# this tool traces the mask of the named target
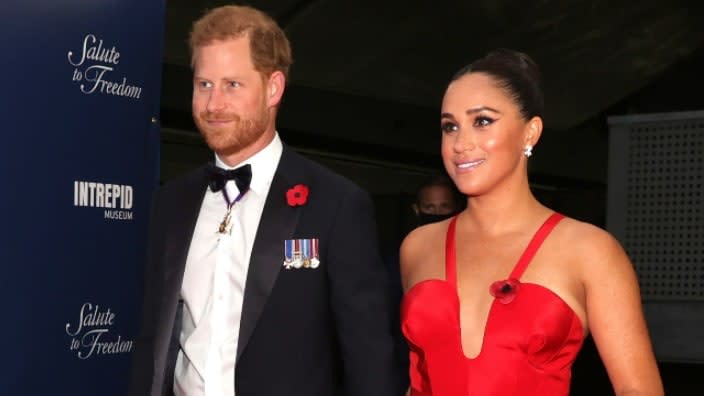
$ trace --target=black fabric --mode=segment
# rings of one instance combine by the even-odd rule
[[[396,396],[404,393],[397,387],[404,370],[394,357],[394,345],[390,323],[389,290],[378,249],[373,204],[368,194],[352,183],[295,153],[285,145],[266,200],[252,249],[244,294],[234,381],[237,395],[256,396],[286,395],[327,396]],[[160,396],[171,393],[174,364],[170,349],[179,316],[180,293],[189,247],[209,178],[204,166],[164,185],[156,195],[151,214],[141,331],[137,338],[130,375],[130,396]],[[284,269],[284,241],[297,238],[318,239],[319,268]],[[289,207],[286,198],[288,191],[299,183],[308,186],[310,193],[304,205]]]
[[[208,183],[211,191],[216,192],[221,190],[229,180],[234,180],[241,194],[245,192],[249,189],[252,175],[251,166],[247,164],[233,170],[226,170],[209,163],[206,168],[206,170],[208,177]]]

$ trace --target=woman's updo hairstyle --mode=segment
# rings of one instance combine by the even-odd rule
[[[488,75],[496,81],[499,88],[505,90],[518,106],[523,117],[526,121],[535,116],[542,117],[544,109],[544,99],[541,84],[540,72],[536,63],[526,54],[518,51],[500,48],[492,51],[483,57],[462,68],[452,77],[451,82],[471,73],[483,73]]]

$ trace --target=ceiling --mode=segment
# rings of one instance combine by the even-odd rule
[[[532,160],[532,173],[579,183],[605,183],[608,136],[606,119],[609,115],[703,109],[701,73],[704,69],[703,32],[704,2],[678,0],[570,0],[379,1],[313,0],[255,0],[247,3],[270,13],[287,32],[294,51],[294,65],[278,124],[284,140],[291,144],[325,152],[421,167],[438,165],[438,106],[449,77],[459,68],[495,47],[509,47],[529,53],[542,68],[546,99],[545,132]],[[169,129],[194,130],[190,115],[190,74],[186,41],[191,23],[206,9],[229,3],[222,1],[167,0],[162,105],[162,125]]]

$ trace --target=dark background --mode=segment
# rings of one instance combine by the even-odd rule
[[[546,100],[546,129],[530,160],[530,177],[533,190],[541,201],[563,213],[601,226],[605,226],[609,135],[608,116],[685,111],[704,109],[703,84],[700,74],[704,67],[704,1],[668,0],[603,0],[581,1],[545,0],[409,1],[256,0],[247,3],[272,14],[288,33],[294,52],[294,65],[277,126],[283,140],[301,152],[349,177],[373,194],[377,207],[381,245],[392,245],[411,225],[410,204],[417,184],[440,168],[438,106],[449,77],[459,68],[496,47],[508,47],[528,52],[542,68]],[[162,134],[161,178],[163,182],[212,157],[192,123],[190,112],[191,76],[186,42],[191,22],[209,8],[228,3],[224,1],[169,0],[167,4],[161,111]],[[613,392],[590,337],[574,366],[573,395],[601,395]],[[700,394],[696,385],[703,384],[704,364],[688,362],[659,362],[667,395]]]

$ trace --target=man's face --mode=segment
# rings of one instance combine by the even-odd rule
[[[453,213],[456,208],[455,199],[452,192],[447,187],[436,185],[432,185],[422,189],[419,195],[420,200],[417,204],[417,211],[424,214],[445,215]]]
[[[249,38],[245,36],[240,38],[214,42],[196,49],[194,53],[194,68],[192,110],[195,123],[211,149],[223,157],[230,157],[246,152],[245,158],[265,146],[274,132],[273,121],[273,113],[269,107],[267,99],[268,83],[255,68],[251,60]]]

